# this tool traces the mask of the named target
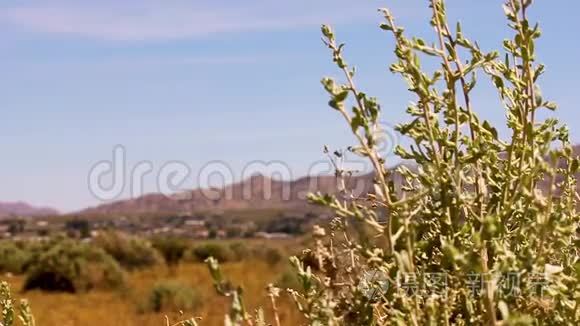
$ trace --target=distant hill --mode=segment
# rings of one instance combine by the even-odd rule
[[[339,188],[337,178],[333,176],[308,176],[290,181],[272,179],[262,175],[256,175],[242,181],[219,189],[196,189],[168,196],[157,193],[147,194],[137,198],[127,199],[88,208],[74,214],[77,215],[118,215],[169,214],[187,214],[195,212],[213,212],[243,210],[271,210],[304,211],[314,209],[307,204],[306,197],[308,193],[318,192],[332,194],[336,194]],[[23,203],[5,204],[0,203],[0,217],[8,215],[26,215],[30,216],[47,215],[53,215],[57,211],[45,208],[34,208]],[[353,189],[361,196],[373,190],[373,174],[362,174],[348,178],[347,189]],[[393,176],[395,185],[401,183],[400,176],[395,173]],[[574,155],[580,155],[580,145],[573,147]],[[544,183],[540,183],[541,189],[548,186]],[[580,191],[580,182],[577,187]]]
[[[307,176],[291,181],[284,181],[272,179],[261,175],[256,175],[237,183],[232,184],[220,189],[196,189],[178,194],[169,196],[161,194],[148,194],[137,198],[117,201],[86,209],[78,213],[85,215],[103,215],[120,214],[125,215],[148,214],[185,214],[195,212],[215,212],[233,210],[271,210],[302,211],[314,209],[306,200],[306,194],[318,192],[334,194],[338,192],[338,179],[333,176]],[[373,191],[373,173],[354,176],[348,179],[347,187],[362,196]],[[400,175],[393,173],[394,183],[400,185],[402,181]],[[574,155],[580,155],[580,144],[573,147]],[[547,189],[547,182],[540,182],[540,188]],[[580,181],[578,187],[580,193]],[[580,175],[576,176],[580,179]]]
[[[45,207],[36,207],[26,203],[22,202],[0,202],[0,218],[5,218],[18,216],[19,217],[33,217],[46,216],[59,215],[60,213],[56,210],[51,208]]]
[[[122,200],[86,209],[79,213],[83,215],[134,214],[187,213],[205,211],[219,211],[252,209],[263,210],[269,209],[290,210],[304,210],[311,209],[306,200],[307,194],[313,192],[336,194],[339,188],[337,178],[333,176],[310,176],[291,181],[276,180],[260,175],[255,175],[241,182],[232,184],[219,189],[196,189],[169,196],[161,194],[148,194],[134,199]],[[368,193],[372,188],[372,174],[367,174],[348,178],[348,189],[355,189],[362,195]]]

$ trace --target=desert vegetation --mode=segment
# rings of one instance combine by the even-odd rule
[[[316,194],[309,198],[313,203],[334,209],[336,217],[328,227],[315,227],[316,244],[301,257],[292,257],[301,288],[287,290],[310,325],[577,325],[580,321],[580,273],[576,175],[579,167],[578,158],[574,156],[567,129],[554,118],[539,119],[541,111],[554,111],[557,105],[544,98],[538,85],[545,66],[536,62],[536,40],[542,35],[539,26],[527,19],[532,0],[509,0],[502,6],[514,38],[503,41],[503,53],[485,50],[463,33],[459,22],[450,27],[444,0],[431,0],[433,42],[407,35],[388,9],[380,9],[385,21],[379,26],[394,39],[396,61],[390,67],[391,72],[401,76],[416,99],[407,109],[410,120],[397,126],[396,130],[412,144],[407,147],[396,147],[396,155],[412,163],[398,167],[397,173],[403,177],[402,183],[396,184],[384,158],[377,149],[381,108],[377,101],[355,85],[355,69],[345,61],[345,44],[338,43],[332,27],[322,26],[323,39],[343,79],[323,78],[322,83],[330,98],[329,105],[343,117],[358,142],[348,150],[368,159],[374,168],[375,191],[362,198],[353,195],[347,186],[338,195]],[[208,263],[218,291],[233,301],[227,324],[265,324],[262,312],[254,314],[244,308],[242,291],[230,284],[222,273],[216,260],[209,258]],[[481,82],[491,83],[497,90],[499,107],[503,108],[510,133],[505,139],[492,124],[477,117],[477,105],[472,98]],[[342,152],[336,150],[334,160],[337,178],[348,179],[352,172],[341,167]],[[368,232],[361,236],[351,227],[356,220],[365,222],[374,234],[369,241]],[[281,294],[277,288],[269,288],[273,312],[277,311],[274,300]],[[423,67],[439,67],[431,71]]]
[[[94,240],[96,246],[102,249],[108,254],[112,256],[120,265],[129,270],[148,267],[164,263],[162,253],[154,248],[151,242],[135,236],[131,236],[118,232],[109,231],[99,234]]]
[[[533,0],[508,0],[503,7],[512,38],[503,41],[501,51],[484,49],[462,32],[462,26],[448,21],[444,0],[430,0],[433,42],[408,35],[388,9],[379,10],[385,21],[379,26],[395,44],[395,60],[389,70],[402,78],[415,100],[407,108],[409,120],[395,128],[411,145],[397,147],[395,153],[407,163],[392,171],[378,149],[382,108],[377,100],[356,86],[356,69],[345,61],[346,45],[339,43],[332,27],[322,26],[322,36],[341,77],[322,79],[332,109],[343,118],[357,143],[347,150],[368,160],[373,168],[373,191],[361,197],[353,194],[347,182],[355,174],[342,166],[344,151],[338,150],[330,155],[341,187],[336,194],[312,193],[310,202],[334,211],[332,220],[313,226],[311,236],[292,242],[293,250],[283,250],[278,247],[264,248],[265,241],[253,246],[227,241],[191,244],[179,238],[169,237],[146,240],[110,235],[90,245],[72,240],[52,240],[28,254],[22,245],[0,247],[0,255],[17,252],[18,256],[1,266],[6,272],[26,274],[14,283],[26,290],[39,289],[93,295],[116,288],[118,299],[139,298],[131,308],[146,314],[167,314],[167,325],[221,324],[234,325],[579,325],[580,321],[580,236],[576,178],[580,165],[570,143],[568,129],[551,116],[557,105],[543,96],[539,84],[546,68],[536,60],[536,40],[542,35],[539,26],[528,19]],[[497,112],[506,116],[507,136],[477,114],[480,108],[473,97],[483,82],[497,89]],[[11,325],[15,314],[8,288],[3,284],[4,325]],[[23,325],[33,324],[26,302],[20,305],[20,319]],[[169,267],[171,278],[160,280],[160,269]],[[49,310],[39,303],[38,318],[39,322]],[[121,317],[115,323],[135,323]],[[293,253],[289,267],[284,258]],[[34,304],[35,292],[27,293]],[[395,172],[403,181],[394,182]],[[209,271],[202,271],[204,261]]]
[[[5,273],[16,274],[20,274],[25,270],[27,262],[29,262],[30,258],[31,252],[25,248],[22,248],[22,244],[10,241],[2,241],[0,244],[0,272]]]
[[[164,312],[195,311],[202,303],[202,299],[199,293],[194,289],[183,283],[176,281],[169,280],[155,284],[151,290],[143,307],[145,311]]]
[[[24,286],[24,290],[38,289],[48,291],[62,291],[74,293],[87,291],[96,288],[117,288],[124,284],[124,273],[119,264],[101,249],[67,240],[63,240],[46,246],[36,257],[32,258],[27,269],[27,277]]]
[[[4,303],[13,309],[13,323],[20,324],[19,309],[30,310],[29,306],[34,307],[36,323],[40,325],[58,325],[72,322],[85,325],[122,324],[158,325],[164,323],[166,317],[175,322],[194,316],[212,324],[221,323],[227,310],[227,300],[216,294],[204,261],[208,257],[213,256],[222,258],[224,268],[233,279],[243,285],[247,293],[255,298],[248,301],[254,307],[264,306],[270,299],[262,292],[268,283],[278,283],[282,274],[291,270],[287,257],[301,248],[303,240],[293,239],[274,241],[255,239],[228,241],[224,240],[198,241],[171,238],[165,239],[163,248],[159,250],[154,244],[159,244],[160,239],[147,239],[116,232],[108,232],[98,236],[91,242],[76,239],[57,237],[44,242],[2,242],[0,245],[11,259],[5,260],[2,279],[11,283],[12,295],[7,283],[3,286],[7,294]],[[288,313],[283,313],[282,319],[290,323],[301,321],[300,313],[292,313],[290,299],[281,304]],[[179,255],[161,253],[169,248],[177,248]],[[247,278],[255,272],[261,277]],[[22,303],[16,297],[29,299]]]

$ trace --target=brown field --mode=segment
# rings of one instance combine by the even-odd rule
[[[59,293],[50,293],[38,291],[21,292],[24,276],[1,277],[8,281],[16,298],[28,298],[38,325],[78,326],[127,325],[157,326],[166,324],[166,314],[173,323],[181,318],[179,313],[172,312],[162,313],[141,313],[137,307],[146,300],[150,288],[157,282],[164,280],[178,280],[195,288],[202,296],[203,305],[194,311],[185,311],[183,317],[199,316],[201,325],[223,325],[224,317],[228,310],[228,299],[216,294],[206,266],[202,263],[183,263],[172,273],[164,266],[130,272],[127,289],[110,291],[96,290],[81,294]],[[267,317],[272,315],[270,300],[265,290],[268,283],[276,282],[288,267],[288,263],[284,262],[271,266],[264,262],[253,259],[247,261],[222,264],[222,268],[227,278],[244,288],[244,299],[248,308],[251,312],[262,306]],[[295,309],[291,309],[293,304],[285,293],[278,301],[281,321],[285,325],[299,325],[302,317]]]

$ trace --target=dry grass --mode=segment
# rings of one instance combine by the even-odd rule
[[[37,291],[18,293],[23,284],[23,277],[2,278],[10,283],[16,296],[28,297],[39,326],[51,325],[66,326],[139,325],[143,326],[164,325],[165,321],[164,314],[138,313],[138,304],[146,299],[148,291],[156,282],[166,279],[176,279],[197,289],[203,298],[203,305],[196,311],[185,311],[184,316],[194,316],[202,318],[201,325],[221,325],[228,308],[228,300],[216,295],[205,264],[184,264],[178,267],[174,275],[170,275],[165,266],[131,273],[127,289],[113,292],[95,291],[83,294],[44,293]],[[233,282],[243,286],[248,307],[252,309],[262,306],[267,315],[271,314],[269,300],[264,289],[268,283],[276,281],[286,267],[284,263],[272,267],[263,262],[250,260],[244,262],[223,265],[224,271]],[[279,303],[282,323],[286,325],[298,325],[302,319],[294,309],[290,309],[291,303],[288,298],[281,298]],[[168,313],[171,321],[179,319],[178,313]]]

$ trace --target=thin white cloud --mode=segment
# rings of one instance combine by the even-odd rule
[[[245,55],[241,54],[205,56],[203,55],[176,56],[153,55],[148,56],[144,55],[138,55],[130,57],[121,55],[107,58],[101,58],[89,61],[77,60],[69,60],[56,62],[52,60],[48,62],[28,62],[26,66],[33,66],[41,69],[44,67],[76,67],[79,69],[95,68],[101,71],[111,70],[120,71],[134,69],[143,70],[151,67],[156,68],[162,67],[165,68],[178,67],[182,68],[191,67],[214,66],[228,66],[262,64],[266,62],[276,62],[288,57],[292,59],[300,58],[300,55],[289,55],[277,53],[261,53],[259,54]]]
[[[125,1],[95,1],[90,3],[74,2],[45,2],[34,5],[7,7],[0,9],[0,22],[22,30],[40,33],[70,35],[86,38],[118,41],[165,40],[205,37],[216,34],[290,29],[317,25],[323,22],[339,23],[344,22],[354,22],[373,15],[376,4],[372,1],[365,2],[341,0],[303,0],[281,1],[276,0],[216,1]]]

